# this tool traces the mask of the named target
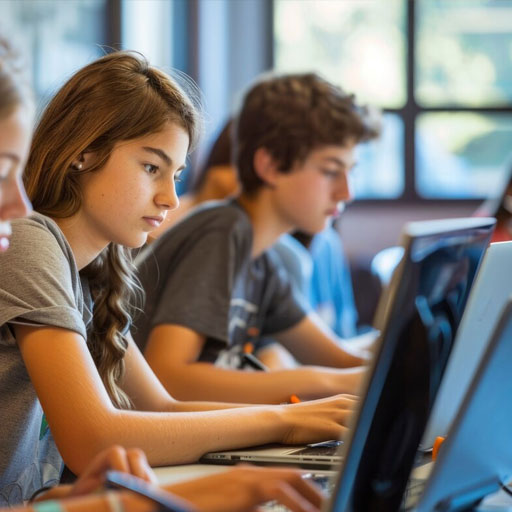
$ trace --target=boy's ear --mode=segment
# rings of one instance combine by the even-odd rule
[[[267,149],[260,147],[255,151],[253,159],[253,168],[258,177],[267,185],[273,188],[276,184],[279,173],[278,165],[270,154]]]

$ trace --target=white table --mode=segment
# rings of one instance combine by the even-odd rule
[[[184,465],[164,467],[154,468],[153,469],[161,485],[167,485],[203,476],[227,471],[234,466],[222,465],[200,464],[190,464],[188,465]]]

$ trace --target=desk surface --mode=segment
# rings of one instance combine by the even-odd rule
[[[184,465],[164,467],[154,468],[153,469],[161,485],[167,485],[194,478],[227,471],[233,467],[232,466],[222,465],[189,464],[191,465]]]

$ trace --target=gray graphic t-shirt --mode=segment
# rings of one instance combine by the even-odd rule
[[[13,233],[10,250],[0,255],[0,506],[19,504],[30,497],[34,491],[43,486],[56,484],[59,480],[63,464],[26,369],[17,344],[13,336],[13,325],[17,324],[54,326],[72,330],[87,338],[86,325],[90,322],[92,302],[87,287],[82,285],[71,249],[56,223],[44,216],[36,213],[30,218],[13,221]]]
[[[251,259],[252,227],[247,213],[234,201],[208,203],[189,215],[140,254],[136,261],[140,279],[146,294],[145,310],[135,318],[135,326],[132,333],[139,347],[144,348],[151,329],[160,324],[175,324],[185,326],[206,336],[207,340],[199,359],[214,363],[219,366],[235,368],[239,367],[243,345],[250,340],[256,347],[260,337],[277,333],[293,326],[306,315],[305,308],[293,292],[286,273],[272,248],[255,259]]]

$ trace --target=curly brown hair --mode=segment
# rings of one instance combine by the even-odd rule
[[[318,147],[328,145],[344,145],[350,140],[358,143],[375,137],[379,134],[380,126],[369,108],[356,105],[354,95],[345,93],[341,88],[332,84],[313,73],[302,74],[276,75],[265,76],[259,80],[248,90],[243,99],[241,108],[236,119],[234,156],[243,191],[250,194],[255,192],[264,184],[253,169],[254,154],[258,148],[265,148],[277,163],[281,172],[285,173],[290,172],[296,162],[303,161],[312,150]]]
[[[36,129],[24,177],[24,183],[35,210],[53,218],[66,218],[76,213],[82,205],[81,174],[99,171],[107,161],[116,143],[157,132],[168,122],[177,123],[188,132],[191,147],[197,142],[199,131],[198,110],[174,80],[149,64],[139,53],[120,51],[104,56],[80,70],[62,87],[49,104]],[[128,346],[126,328],[130,325],[134,299],[139,289],[129,250],[112,242],[81,273],[87,277],[94,302],[92,329],[88,334],[88,346],[109,395],[115,405],[121,408],[130,408],[130,400],[118,385],[124,373],[124,356]],[[98,157],[95,164],[82,171],[71,164],[83,152],[94,152]]]

